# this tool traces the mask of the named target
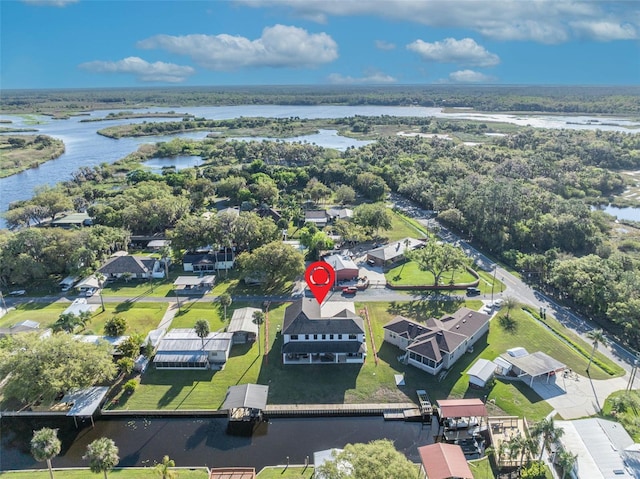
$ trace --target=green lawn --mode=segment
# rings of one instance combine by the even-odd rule
[[[309,479],[313,478],[314,468],[310,466],[306,468],[302,467],[270,467],[264,468],[256,475],[257,479]]]
[[[465,372],[478,357],[492,359],[514,346],[524,346],[530,351],[543,351],[575,370],[585,370],[588,360],[576,352],[523,311],[511,311],[516,327],[506,330],[497,319],[492,321],[490,332],[475,345],[473,353],[464,355],[441,381],[430,375],[411,366],[401,364],[397,358],[401,352],[395,347],[383,342],[383,326],[394,316],[399,314],[420,320],[454,311],[465,304],[463,301],[427,301],[355,304],[357,312],[366,306],[372,322],[373,340],[367,335],[369,353],[364,365],[296,365],[283,367],[281,357],[282,338],[277,333],[282,324],[285,305],[274,306],[269,315],[269,336],[270,352],[262,361],[259,356],[258,345],[234,346],[229,360],[223,371],[157,371],[152,366],[142,378],[140,386],[131,396],[118,398],[118,403],[110,406],[122,409],[219,409],[229,385],[251,382],[270,385],[269,404],[402,402],[415,400],[415,389],[426,389],[433,400],[450,397],[475,397],[493,399],[498,407],[492,413],[525,416],[530,420],[540,420],[553,409],[524,383],[496,381],[492,389],[482,390],[470,389]],[[214,305],[197,303],[178,321],[191,322],[204,312],[213,318],[219,312]],[[609,378],[606,373],[592,364],[591,372],[594,379]],[[406,386],[395,386],[394,374],[404,373]],[[479,300],[466,302],[469,307],[476,309],[482,304]],[[380,364],[375,364],[372,348],[375,342]],[[212,330],[223,322],[218,317],[212,321]]]
[[[182,306],[175,316],[171,324],[171,328],[192,328],[198,319],[204,319],[208,321],[211,331],[216,331],[223,330],[226,325],[223,319],[224,315],[224,310],[217,302],[209,301],[201,302],[190,302]],[[234,302],[227,309],[227,321],[231,318],[234,309],[242,307]]]
[[[417,263],[411,261],[397,266],[385,273],[385,277],[390,284],[406,286],[434,285],[434,275],[428,271],[421,271]],[[455,270],[453,277],[454,284],[462,284],[475,282],[476,278],[466,270]],[[449,284],[452,278],[451,272],[446,271],[440,279],[440,284]]]
[[[603,415],[608,419],[620,422],[632,437],[636,443],[640,442],[640,391],[636,390],[630,391],[619,391],[612,393],[606,400],[603,409]]]
[[[19,303],[16,307],[0,318],[0,327],[9,327],[16,323],[26,320],[31,320],[39,322],[42,329],[52,326],[56,322],[60,315],[70,304],[68,303],[51,303],[47,304],[43,303],[27,302],[29,303]]]
[[[116,468],[108,473],[108,477],[112,479],[146,479],[159,477],[154,468]],[[55,479],[84,479],[96,477],[97,479],[103,475],[92,474],[88,469],[55,470]],[[51,479],[48,470],[30,471],[0,472],[0,477],[12,478],[37,479]],[[188,469],[178,469],[178,479],[204,479],[208,478],[208,473],[205,468],[197,469]]]
[[[156,329],[168,307],[168,303],[132,302],[124,302],[119,304],[105,303],[105,310],[103,313],[100,307],[95,311],[92,317],[80,334],[93,334],[100,335],[104,334],[104,325],[106,320],[116,315],[124,317],[127,321],[127,329],[125,334],[137,333],[145,335],[151,330]]]
[[[419,238],[425,237],[427,234],[426,229],[413,220],[391,210],[388,211],[392,214],[392,226],[390,230],[384,231],[380,231],[380,236],[388,238],[389,242],[400,240],[408,237]]]
[[[230,357],[222,371],[215,372],[209,371],[156,370],[152,365],[142,377],[140,384],[131,396],[118,395],[116,404],[110,404],[108,408],[135,410],[158,409],[220,409],[229,386],[249,382],[259,382],[263,384],[259,379],[261,363],[257,343],[246,345],[237,345],[232,348]],[[269,330],[271,338],[275,337],[278,324],[282,324],[284,306],[274,307],[269,312]],[[202,309],[195,308],[188,312],[194,321],[204,311],[214,312],[218,306],[197,303],[193,306],[202,306]],[[214,325],[223,325],[218,318],[217,323],[210,319],[211,330],[215,330]],[[185,324],[191,320],[180,318],[177,325]],[[262,325],[261,338],[264,334],[265,326]],[[240,308],[240,303],[231,305]]]
[[[474,478],[475,479],[495,479],[495,476],[491,466],[489,458],[485,456],[484,458],[476,460],[469,461],[469,466]]]

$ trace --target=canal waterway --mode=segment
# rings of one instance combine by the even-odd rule
[[[86,461],[81,460],[88,444],[97,438],[106,437],[113,439],[119,448],[120,467],[152,465],[167,454],[180,466],[198,466],[219,467],[246,466],[258,469],[268,465],[286,464],[288,456],[291,464],[304,464],[307,456],[312,463],[314,451],[343,447],[349,443],[365,443],[373,440],[386,438],[394,441],[395,447],[413,462],[419,462],[417,447],[433,443],[437,429],[436,420],[432,431],[431,426],[399,421],[386,421],[380,417],[278,418],[263,426],[251,437],[232,436],[226,433],[227,418],[113,418],[98,420],[94,429],[86,420],[77,430],[71,418],[5,418],[0,419],[0,470],[42,468],[43,464],[35,461],[29,451],[29,443],[34,430],[45,426],[59,428],[59,436],[63,444],[62,453],[52,461],[54,467],[87,467]]]
[[[97,130],[110,126],[134,123],[164,121],[175,121],[177,118],[150,118],[122,119],[93,122],[82,122],[83,118],[104,118],[109,114],[126,110],[101,110],[63,120],[54,120],[46,116],[34,116],[24,117],[0,114],[0,120],[12,120],[11,127],[38,129],[37,133],[49,135],[64,141],[66,150],[63,155],[36,168],[0,180],[0,212],[6,211],[11,202],[30,198],[38,185],[51,185],[70,179],[74,171],[83,166],[93,167],[102,163],[112,163],[135,151],[142,144],[169,140],[175,137],[201,139],[211,132],[204,131],[165,136],[113,139],[97,135]],[[212,119],[224,119],[256,116],[282,118],[294,117],[307,118],[334,118],[351,117],[356,115],[375,116],[379,115],[429,117],[505,122],[525,126],[551,128],[594,129],[637,132],[640,127],[640,122],[622,118],[608,118],[597,121],[589,116],[525,115],[480,113],[462,110],[447,114],[438,108],[415,107],[347,106],[324,105],[318,106],[246,105],[248,106],[172,108],[172,111]],[[305,141],[319,145],[343,150],[350,146],[358,146],[369,143],[337,136],[329,129],[314,135],[290,140]],[[169,108],[145,108],[135,112],[166,112]],[[0,227],[5,227],[4,223],[0,218]],[[32,125],[34,119],[39,122]]]

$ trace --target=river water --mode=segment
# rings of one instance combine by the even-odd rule
[[[29,451],[29,442],[35,429],[46,427],[59,428],[59,436],[63,444],[61,455],[52,460],[53,467],[87,467],[82,458],[88,444],[97,438],[106,437],[112,438],[119,448],[120,466],[148,466],[160,461],[166,453],[180,466],[237,467],[244,466],[259,469],[268,465],[287,464],[287,455],[291,464],[304,464],[307,456],[312,463],[314,451],[343,447],[349,443],[361,443],[386,438],[394,441],[395,447],[413,462],[420,462],[417,447],[433,443],[437,428],[437,421],[431,426],[399,421],[386,421],[381,417],[309,418],[275,419],[263,426],[251,437],[233,436],[226,434],[227,418],[123,418],[98,420],[94,429],[85,421],[77,430],[72,419],[66,418],[4,418],[0,419],[0,470],[43,468],[44,464],[35,462]]]
[[[39,167],[0,180],[0,212],[6,211],[11,202],[30,198],[38,185],[51,185],[70,179],[73,172],[82,166],[94,166],[104,163],[112,163],[133,152],[142,144],[169,140],[175,136],[197,139],[203,138],[210,132],[206,131],[159,137],[122,138],[118,140],[110,139],[96,134],[97,130],[108,126],[149,121],[175,121],[175,118],[123,119],[94,122],[80,122],[87,118],[102,118],[122,110],[98,110],[84,116],[73,117],[66,120],[54,120],[45,116],[35,117],[41,123],[34,125],[28,124],[34,117],[27,119],[22,117],[0,114],[0,120],[12,120],[5,126],[35,128],[40,133],[64,140],[66,151],[62,156]],[[640,122],[621,118],[606,118],[597,122],[589,116],[522,115],[477,113],[463,110],[444,114],[440,108],[415,107],[339,106],[328,105],[314,106],[249,105],[222,107],[150,108],[135,111],[187,113],[210,119],[224,119],[256,116],[282,118],[295,117],[315,119],[351,117],[356,115],[371,116],[383,115],[470,119],[481,121],[495,121],[549,128],[596,129],[636,132]],[[323,130],[317,134],[288,140],[293,141],[306,141],[322,146],[343,150],[350,146],[358,146],[369,143],[337,136],[332,130]],[[4,223],[0,218],[0,227],[4,227]]]

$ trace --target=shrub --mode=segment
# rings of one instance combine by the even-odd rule
[[[126,375],[130,374],[133,370],[134,366],[134,361],[132,358],[128,357],[123,357],[117,361],[117,364],[120,371],[121,372]]]
[[[126,319],[120,316],[114,316],[106,320],[104,327],[104,331],[107,336],[119,336],[123,334],[126,330],[127,326]]]
[[[545,467],[543,463],[538,461],[534,461],[529,465],[522,468],[521,473],[521,479],[545,479],[546,475]]]
[[[130,379],[124,384],[123,388],[124,392],[129,394],[133,393],[136,389],[138,385],[138,382],[134,379]]]

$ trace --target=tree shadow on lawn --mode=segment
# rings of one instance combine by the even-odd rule
[[[362,364],[299,364],[283,365],[281,350],[283,341],[282,335],[278,335],[271,347],[268,355],[264,357],[258,378],[258,384],[269,385],[269,404],[340,404],[344,403],[347,392],[356,388],[356,382],[362,368]]]
[[[185,388],[190,388],[190,390],[180,404],[184,401],[199,383],[210,383],[216,371],[210,370],[200,370],[196,371],[184,370],[174,370],[160,371],[152,369],[143,375],[140,384],[169,385],[171,386],[157,402],[157,407],[162,408],[166,407],[180,395]],[[178,409],[179,403],[173,408]]]
[[[431,297],[436,298],[441,297],[431,292],[424,294],[422,300],[414,300],[406,302],[392,301],[387,309],[390,314],[397,315],[401,315],[419,321],[424,321],[430,318],[439,318],[446,314],[452,313],[456,311],[460,308],[464,301],[457,299],[448,300],[438,299],[430,299]]]

